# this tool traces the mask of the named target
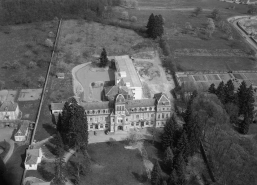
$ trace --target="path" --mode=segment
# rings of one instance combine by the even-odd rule
[[[6,164],[8,160],[9,160],[13,153],[14,149],[14,141],[10,139],[8,142],[10,144],[10,148],[8,152],[5,156],[3,160],[4,163]]]
[[[162,7],[153,7],[141,6],[143,7],[139,7],[138,10],[164,10],[179,11],[194,11],[195,9],[195,7],[189,8],[178,8]],[[208,9],[203,9],[203,11],[207,11],[209,12],[214,10]]]
[[[257,53],[257,46],[254,41],[250,38],[250,35],[246,34],[244,30],[242,30],[242,28],[238,26],[238,21],[242,19],[249,18],[252,16],[233,16],[235,17],[231,17],[227,19],[227,20],[239,33],[246,41],[253,50]]]

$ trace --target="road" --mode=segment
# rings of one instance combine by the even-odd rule
[[[238,21],[243,19],[247,19],[248,17],[248,19],[252,16],[234,16],[236,17],[231,17],[226,20],[239,32],[239,33],[246,41],[253,50],[257,53],[257,46],[254,41],[250,38],[250,36],[243,31],[238,25]]]

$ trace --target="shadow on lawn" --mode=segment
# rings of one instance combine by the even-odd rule
[[[147,182],[147,178],[148,180],[147,175],[146,173],[140,174],[136,172],[132,172],[132,173],[137,180],[138,181],[141,183]]]
[[[56,128],[54,126],[47,123],[45,123],[44,125],[43,123],[43,128],[51,135],[57,134],[56,133]]]

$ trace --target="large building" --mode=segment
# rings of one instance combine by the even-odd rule
[[[143,90],[142,89],[142,84],[138,75],[135,68],[131,58],[130,59],[128,55],[123,55],[125,56],[115,56],[115,65],[117,70],[115,73],[115,85],[122,84],[122,86],[126,86],[128,89],[132,91],[133,99],[142,99]]]

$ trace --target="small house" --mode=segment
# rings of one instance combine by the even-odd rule
[[[12,101],[4,101],[0,106],[0,120],[15,120],[19,119],[19,118],[21,114],[18,104]]]
[[[57,116],[61,113],[64,106],[64,103],[51,103],[50,107],[51,105],[51,114],[55,115],[56,116]]]
[[[25,123],[21,123],[19,128],[14,136],[16,142],[17,141],[26,141],[28,135],[29,127],[29,123],[27,122],[23,122]]]
[[[26,152],[25,167],[26,170],[37,170],[37,167],[40,162],[41,164],[42,158],[42,150],[41,148],[37,149],[34,149],[33,146],[29,146],[29,147]]]
[[[58,79],[64,79],[64,73],[57,73],[56,75]]]

